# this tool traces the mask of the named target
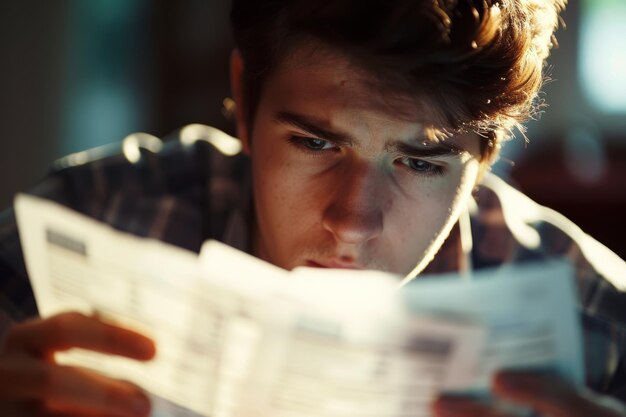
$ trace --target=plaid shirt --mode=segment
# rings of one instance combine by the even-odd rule
[[[58,161],[50,177],[28,192],[54,200],[126,232],[157,239],[198,252],[203,241],[210,238],[225,240],[234,212],[241,213],[249,199],[249,170],[247,160],[242,154],[229,157],[215,150],[213,138],[224,133],[205,127],[197,131],[199,140],[174,139],[161,142],[153,138],[140,147],[136,137],[117,144],[72,155]],[[584,333],[587,385],[594,390],[626,400],[626,295],[626,263],[557,213],[538,205],[494,176],[488,175],[475,196],[476,204],[471,214],[472,251],[464,256],[462,249],[460,227],[456,226],[436,257],[423,273],[449,272],[470,266],[475,269],[497,266],[507,263],[562,257],[568,258],[576,267],[580,307]],[[38,315],[25,268],[13,212],[8,210],[0,215],[0,331],[12,322]]]

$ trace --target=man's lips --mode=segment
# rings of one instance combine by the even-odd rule
[[[346,269],[354,269],[359,270],[366,269],[358,265],[347,263],[343,263],[332,261],[322,263],[311,260],[306,260],[306,267],[321,268]]]

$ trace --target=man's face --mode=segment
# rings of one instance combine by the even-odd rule
[[[450,138],[438,143],[429,139],[425,128],[429,123],[427,115],[417,109],[405,107],[399,116],[394,97],[382,97],[380,92],[342,57],[303,49],[294,53],[277,68],[265,83],[252,129],[239,122],[239,132],[251,155],[256,226],[254,249],[257,256],[288,270],[298,266],[378,269],[406,275],[419,264],[423,267],[433,257],[459,216],[476,182],[480,164],[479,138],[474,135]],[[234,86],[239,83],[237,70],[233,70]]]

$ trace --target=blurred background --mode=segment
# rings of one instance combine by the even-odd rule
[[[55,0],[0,0],[0,208],[7,207],[17,191],[31,186],[44,176],[55,159],[69,153],[120,140],[129,133],[140,131],[163,136],[188,123],[197,122],[213,125],[233,134],[233,124],[222,116],[222,100],[229,95],[228,74],[228,57],[233,45],[228,22],[229,0]],[[626,81],[626,0],[571,0],[564,18],[567,28],[558,32],[559,47],[550,58],[550,81],[545,88],[545,98],[549,106],[540,121],[528,123],[527,144],[520,135],[505,146],[504,154],[494,169],[537,201],[560,211],[623,258],[626,252]]]

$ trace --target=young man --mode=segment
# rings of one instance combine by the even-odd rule
[[[236,100],[238,134],[248,157],[227,158],[203,142],[188,147],[172,141],[159,153],[144,152],[142,159],[134,165],[118,154],[60,169],[34,191],[130,232],[156,238],[196,251],[206,237],[218,238],[286,269],[298,266],[379,269],[405,275],[466,269],[552,256],[567,256],[577,264],[586,336],[589,387],[618,396],[624,396],[622,294],[613,287],[620,279],[597,263],[597,256],[605,256],[621,269],[624,263],[558,216],[537,206],[486,173],[507,133],[532,113],[561,2],[542,0],[508,1],[372,1],[235,0],[232,19],[238,49],[231,58],[232,90]],[[25,321],[9,328],[0,358],[0,403],[14,415],[147,416],[150,404],[138,388],[82,370],[55,365],[51,354],[74,346],[144,360],[153,357],[155,346],[143,336],[76,314],[65,314],[50,319]],[[588,393],[578,392],[556,377],[543,374],[501,372],[494,382],[494,394],[556,417],[623,415]],[[7,213],[1,240],[3,279],[18,288],[3,300],[8,317],[18,318],[34,311],[11,213]],[[441,397],[432,407],[436,416],[499,416],[503,413],[469,399]],[[463,224],[471,223],[474,250],[469,253]],[[488,186],[477,190],[479,207],[472,207],[472,192],[482,181]]]

